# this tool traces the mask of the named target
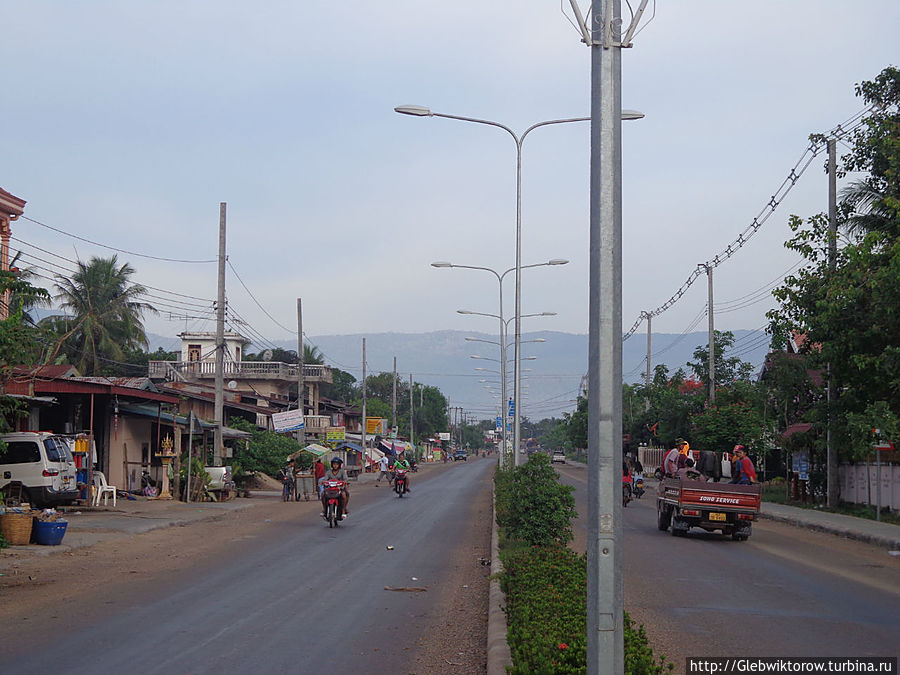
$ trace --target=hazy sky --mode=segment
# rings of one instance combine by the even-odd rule
[[[497,282],[485,272],[431,268],[436,259],[505,270],[514,264],[515,156],[512,138],[497,128],[445,119],[406,117],[392,111],[399,104],[422,104],[439,112],[496,120],[520,132],[534,122],[590,114],[589,52],[555,0],[423,2],[236,2],[231,1],[81,2],[0,2],[4,28],[0,59],[4,66],[1,187],[28,201],[26,216],[69,234],[112,247],[137,270],[136,280],[153,287],[161,313],[146,322],[155,334],[214,329],[211,301],[216,297],[216,264],[171,262],[136,256],[211,261],[217,254],[219,201],[228,203],[228,258],[228,305],[249,335],[283,340],[296,330],[296,297],[303,297],[305,331],[310,335],[444,329],[492,331],[490,319],[460,316],[455,309],[497,312]],[[661,306],[697,266],[730,243],[764,207],[806,147],[808,134],[830,129],[863,108],[853,86],[897,62],[900,2],[869,0],[853,8],[835,0],[737,2],[660,0],[654,17],[623,55],[623,106],[645,112],[645,120],[624,123],[624,329],[643,311]],[[538,129],[525,141],[523,159],[523,264],[567,257],[570,265],[523,272],[523,313],[557,311],[558,317],[525,320],[524,329],[587,332],[588,124],[579,123]],[[783,249],[789,213],[807,215],[826,209],[827,181],[818,158],[779,210],[746,247],[716,270],[716,302],[723,310],[781,277],[798,259]],[[14,224],[13,250],[24,249],[24,264],[49,267],[112,252],[22,219]],[[653,324],[654,331],[680,333],[702,316],[707,289],[704,278]],[[759,328],[769,301],[716,315],[719,329]],[[505,311],[512,316],[514,286],[508,276]]]

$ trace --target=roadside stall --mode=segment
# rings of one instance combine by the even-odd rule
[[[309,501],[310,497],[317,494],[314,476],[311,470],[297,470],[294,474],[295,482],[294,493],[294,500],[298,502],[301,494],[304,500]],[[324,463],[326,460],[326,456],[331,450],[318,444],[310,444],[305,447],[287,456],[286,461],[296,460],[303,453],[313,454],[314,460],[321,459]]]

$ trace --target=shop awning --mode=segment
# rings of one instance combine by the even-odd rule
[[[359,445],[348,441],[343,441],[337,444],[335,449],[339,451],[342,450],[351,450],[355,452],[362,452],[363,448]]]

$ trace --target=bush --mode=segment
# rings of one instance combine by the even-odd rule
[[[527,462],[504,475],[506,471],[498,471],[501,484],[497,520],[499,526],[505,530],[506,536],[533,546],[544,546],[554,544],[564,544],[572,539],[571,519],[577,515],[573,493],[574,488],[559,483],[558,474],[554,471],[546,454],[534,453]]]
[[[514,664],[511,673],[515,674],[554,673],[586,673],[586,581],[587,571],[586,558],[561,545],[507,550],[501,553],[504,569],[501,579],[501,585],[506,595],[506,610],[509,622],[508,639]],[[626,612],[624,619],[624,649],[625,673],[632,675],[655,675],[673,670],[673,665],[661,657],[655,657],[649,645],[643,626],[636,627]]]
[[[504,568],[499,580],[506,597],[508,637],[513,663],[510,673],[521,675],[530,674],[586,673],[587,665],[586,621],[587,567],[586,556],[579,555],[563,545],[572,538],[571,520],[576,514],[571,487],[560,485],[546,455],[536,454],[524,465],[512,470],[498,470],[495,474],[496,517],[501,536],[500,555]],[[632,675],[656,675],[673,670],[673,665],[661,657],[655,657],[642,626],[635,626],[626,612],[624,616],[624,649],[625,673]]]

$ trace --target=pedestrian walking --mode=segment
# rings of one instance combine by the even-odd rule
[[[377,487],[383,477],[387,478],[387,479],[390,484],[389,469],[389,461],[387,455],[383,455],[380,460],[379,466],[380,470],[378,478],[376,480],[376,485]]]

